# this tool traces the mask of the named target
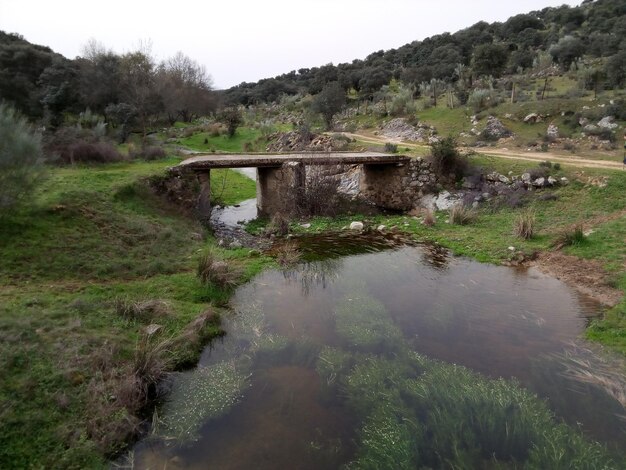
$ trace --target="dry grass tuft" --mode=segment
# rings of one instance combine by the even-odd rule
[[[566,229],[560,233],[554,241],[553,245],[556,249],[560,249],[566,246],[577,246],[585,242],[585,237],[583,228],[582,224],[578,224],[571,228]]]
[[[474,210],[462,204],[456,204],[451,208],[449,213],[450,223],[457,225],[467,225],[474,221],[476,217]]]
[[[225,288],[234,287],[239,277],[239,272],[225,261],[220,259],[213,251],[209,251],[199,259],[197,271],[197,276],[204,285],[211,284],[221,288]]]
[[[514,225],[514,231],[515,235],[526,240],[530,239],[535,235],[536,216],[534,210],[526,210],[521,213],[515,220]]]
[[[294,265],[300,261],[302,254],[298,248],[297,242],[292,241],[287,241],[279,246],[275,249],[277,261],[279,265],[285,267],[289,267]]]
[[[138,320],[143,322],[152,320],[156,318],[160,318],[170,316],[172,313],[171,305],[163,300],[151,299],[140,301],[136,301],[126,298],[117,298],[114,302],[114,307],[117,314],[124,318],[131,320]]]
[[[422,222],[423,225],[430,227],[434,226],[436,223],[436,219],[434,214],[432,210],[427,210],[424,216],[424,218]]]

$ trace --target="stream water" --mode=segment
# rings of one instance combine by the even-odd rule
[[[153,435],[136,445],[134,459],[135,468],[228,468],[247,469],[338,468],[352,461],[354,468],[403,468],[403,462],[416,466],[471,468],[496,458],[509,462],[539,461],[538,468],[554,468],[542,446],[561,445],[584,456],[592,452],[573,436],[585,435],[584,442],[598,441],[619,455],[626,449],[626,427],[618,380],[610,373],[594,378],[592,371],[607,371],[606,363],[579,339],[587,323],[600,310],[597,304],[538,271],[494,266],[452,257],[430,246],[407,246],[383,251],[354,254],[354,244],[339,240],[333,256],[321,261],[305,262],[287,271],[267,271],[237,290],[232,302],[233,315],[224,319],[226,336],[206,349],[196,369],[177,375],[169,398],[160,409]],[[328,249],[330,241],[304,240],[302,248]],[[342,256],[341,246],[348,246],[351,254]],[[539,396],[532,398],[523,388]]]

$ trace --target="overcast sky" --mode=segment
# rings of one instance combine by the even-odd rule
[[[119,53],[131,50],[147,40],[151,41],[153,54],[159,61],[181,51],[205,66],[217,88],[224,88],[246,81],[254,81],[300,68],[352,61],[377,50],[394,48],[439,33],[456,31],[482,20],[489,22],[505,20],[512,15],[564,4],[577,5],[581,0],[527,0],[516,2],[501,0],[231,0],[220,1],[200,0],[123,0],[90,1],[62,0],[0,0],[0,30],[22,34],[28,41],[48,46],[70,58],[76,57],[85,43],[93,38]]]

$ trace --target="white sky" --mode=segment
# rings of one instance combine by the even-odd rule
[[[91,37],[119,53],[132,50],[142,41],[151,40],[153,54],[161,60],[181,51],[206,67],[217,88],[225,88],[239,83],[277,75],[301,68],[361,59],[374,51],[393,48],[443,32],[454,32],[482,20],[489,22],[505,20],[512,15],[564,4],[577,5],[582,0],[527,0],[514,2],[503,0],[232,0],[225,1],[197,0],[170,1],[156,0],[92,0],[0,0],[0,30],[19,33],[31,42],[48,46],[69,58],[78,56],[82,47]]]

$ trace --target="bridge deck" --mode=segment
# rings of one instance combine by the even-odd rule
[[[411,157],[373,152],[346,152],[310,153],[272,154],[200,154],[182,161],[178,166],[196,171],[208,170],[216,168],[268,167],[277,167],[286,162],[301,162],[307,165],[357,164],[387,164],[402,163],[408,161]]]

